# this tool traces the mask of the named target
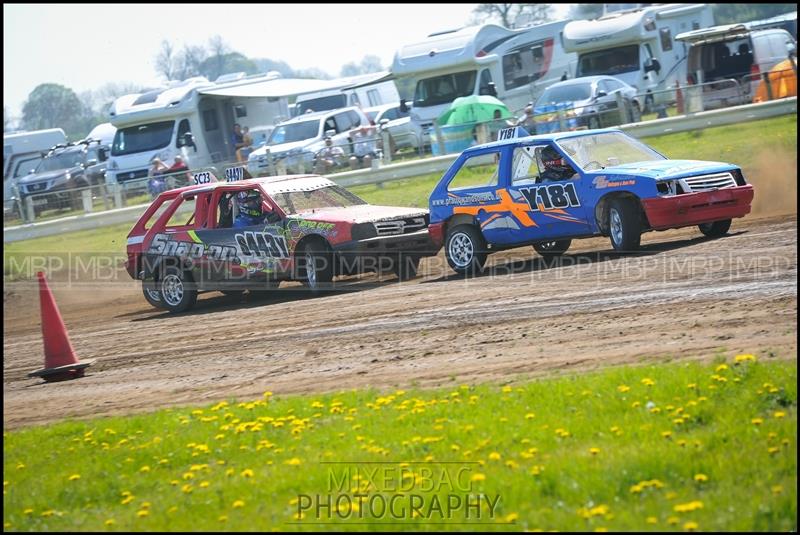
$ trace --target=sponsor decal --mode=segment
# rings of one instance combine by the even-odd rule
[[[241,258],[243,262],[252,263],[259,260],[268,259],[282,259],[289,258],[289,253],[287,243],[285,237],[264,232],[247,231],[235,235],[235,240],[241,253]]]
[[[635,185],[636,181],[634,180],[608,181],[606,176],[599,176],[594,178],[593,182],[594,186],[598,189],[603,189],[611,187],[615,187]]]
[[[207,257],[214,260],[227,261],[235,261],[238,257],[238,252],[236,248],[232,246],[220,245],[210,245],[179,240],[174,240],[170,235],[164,234],[157,234],[153,239],[147,251],[148,254],[163,256],[170,256],[182,258],[194,258]]]
[[[467,205],[498,200],[492,191],[464,196],[449,196],[445,199],[437,199],[432,202],[432,206],[435,206]]]

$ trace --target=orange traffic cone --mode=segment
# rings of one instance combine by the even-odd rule
[[[52,294],[48,286],[43,272],[37,272],[39,282],[41,315],[42,319],[42,331],[44,343],[45,361],[44,368],[29,373],[28,377],[40,377],[46,381],[51,382],[71,379],[83,376],[85,368],[91,365],[93,361],[87,361],[80,363],[76,357],[68,336],[65,326]]]
[[[679,81],[676,81],[676,102],[677,112],[680,116],[684,114],[684,101],[681,88]]]

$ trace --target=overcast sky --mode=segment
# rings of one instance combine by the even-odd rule
[[[150,85],[160,81],[154,69],[154,59],[164,38],[169,39],[182,48],[183,44],[206,44],[209,37],[218,34],[234,49],[249,57],[264,57],[287,62],[293,68],[317,67],[336,76],[344,63],[360,61],[366,53],[379,56],[385,68],[390,65],[394,52],[402,45],[419,39],[435,31],[464,26],[476,4],[445,5],[439,4],[394,5],[334,5],[314,4],[292,5],[187,4],[181,5],[111,5],[107,4],[37,5],[3,5],[4,102],[15,116],[21,113],[22,102],[39,83],[50,82],[62,84],[78,92],[97,88],[110,81]]]

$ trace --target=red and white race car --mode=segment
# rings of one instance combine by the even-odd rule
[[[228,293],[276,288],[281,280],[300,280],[312,291],[320,291],[337,276],[392,269],[401,280],[414,277],[422,257],[435,255],[438,249],[431,240],[428,231],[429,215],[427,209],[373,206],[328,179],[313,174],[250,179],[233,182],[212,182],[162,192],[140,218],[128,235],[126,268],[131,277],[142,280],[144,296],[151,305],[174,312],[186,311],[195,304],[198,292],[216,290]]]

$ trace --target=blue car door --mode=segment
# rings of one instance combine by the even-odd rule
[[[574,173],[571,178],[560,180],[548,180],[541,162],[540,154],[546,143],[536,145],[522,145],[515,147],[512,154],[507,154],[512,158],[511,167],[505,190],[508,194],[508,203],[514,217],[507,231],[505,244],[511,244],[578,236],[591,234],[589,219],[591,211],[586,209],[587,198],[580,173]]]

